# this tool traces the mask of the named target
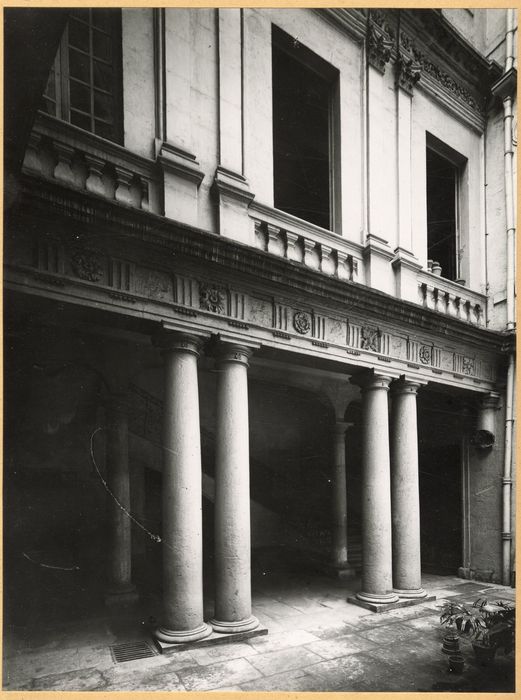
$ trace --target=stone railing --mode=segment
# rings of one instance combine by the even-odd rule
[[[160,213],[160,178],[155,161],[130,152],[122,146],[111,142],[43,113],[38,113],[26,150],[23,167],[25,172],[33,174],[137,208],[155,213]]]
[[[250,206],[249,213],[255,224],[255,245],[260,249],[344,280],[364,282],[364,271],[361,245],[349,241],[336,234],[281,211],[253,201]]]
[[[422,271],[418,273],[418,283],[419,303],[428,308],[479,326],[486,326],[486,295],[470,290],[458,283],[435,275],[426,271]]]

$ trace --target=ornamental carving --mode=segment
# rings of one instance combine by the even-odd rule
[[[364,325],[361,329],[361,348],[367,350],[371,350],[378,353],[379,337],[379,332],[377,328],[372,328]]]
[[[214,285],[201,284],[199,298],[200,304],[200,308],[214,313],[221,314],[225,312],[225,292],[221,289]]]
[[[390,58],[395,36],[393,29],[387,20],[388,16],[383,10],[376,9],[370,10],[367,39],[367,56],[369,64],[384,74],[386,65]]]
[[[475,360],[474,358],[466,357],[464,355],[462,363],[463,373],[466,375],[471,375],[475,373]]]
[[[424,345],[419,349],[418,356],[422,364],[430,364],[431,362],[432,355],[432,351],[430,347]]]
[[[295,312],[293,319],[293,325],[296,331],[300,334],[306,334],[310,331],[311,327],[311,320],[309,314],[302,312]]]
[[[411,95],[414,87],[419,80],[421,75],[421,65],[415,60],[414,53],[414,46],[410,37],[402,32],[400,32],[400,48],[395,66],[396,76],[396,81],[397,85]]]
[[[76,250],[71,257],[71,266],[74,273],[80,279],[92,282],[97,282],[103,277],[103,269],[99,255],[92,251],[86,250]]]
[[[414,58],[416,62],[420,67],[422,71],[428,74],[456,97],[466,103],[472,109],[477,112],[482,116],[485,114],[485,103],[484,99],[478,101],[470,92],[434,63],[424,54],[416,48],[413,48]]]

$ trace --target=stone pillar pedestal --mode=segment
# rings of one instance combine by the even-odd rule
[[[347,516],[346,466],[345,451],[345,437],[346,431],[352,424],[344,422],[336,422],[334,429],[333,502],[332,557],[331,565],[340,577],[351,577],[355,575],[355,571],[348,561]]]
[[[106,456],[107,486],[110,491],[108,505],[109,533],[108,587],[105,596],[105,603],[110,604],[131,604],[139,598],[131,577],[131,520],[128,514],[131,508],[128,445],[128,404],[124,395],[112,395],[106,406],[107,426]]]
[[[416,399],[419,384],[413,381],[401,380],[392,385],[392,430],[391,437],[392,453],[391,457],[392,469],[392,516],[393,538],[393,575],[394,591],[402,598],[424,598],[427,594],[421,585],[420,522],[419,499],[417,414]]]
[[[250,517],[248,400],[247,377],[248,360],[251,350],[241,345],[222,343],[218,349],[217,364],[218,368],[215,485],[215,617],[210,621],[215,631],[223,633],[243,632],[255,629],[260,623],[251,613]]]
[[[393,603],[398,601],[398,595],[393,591],[392,576],[392,540],[388,408],[388,399],[387,395],[391,378],[383,375],[373,375],[362,383],[363,413],[363,469],[362,492],[362,544],[363,548],[362,589],[355,597],[361,601],[372,604]]]
[[[163,529],[163,616],[161,625],[154,633],[161,642],[174,643],[193,641],[204,638],[211,633],[211,629],[203,620],[202,535],[202,486],[197,362],[200,339],[191,335],[174,332],[166,332],[157,341],[162,348],[165,361],[165,377],[163,435],[162,521]]]

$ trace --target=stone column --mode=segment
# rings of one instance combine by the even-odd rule
[[[355,571],[348,561],[347,516],[346,456],[345,449],[345,438],[346,430],[354,424],[338,421],[334,428],[334,461],[333,484],[333,519],[332,566],[339,576],[346,577],[355,575]]]
[[[394,591],[402,598],[424,598],[427,592],[421,587],[420,526],[418,460],[417,413],[416,399],[419,383],[407,380],[399,380],[392,385],[392,431],[391,435],[392,491],[393,564],[393,577]]]
[[[109,513],[109,546],[108,577],[109,583],[105,598],[106,604],[127,604],[136,601],[138,596],[131,579],[131,520],[128,514],[131,509],[128,446],[128,406],[125,395],[112,395],[107,403],[106,413],[107,418],[106,466],[109,495],[108,507]]]
[[[161,641],[171,643],[194,641],[211,634],[211,628],[203,621],[202,532],[202,486],[197,361],[200,342],[196,336],[169,331],[159,338],[158,343],[162,346],[165,363],[165,376],[163,434],[162,523],[163,571],[163,622],[154,635]]]
[[[251,613],[250,518],[248,400],[247,377],[248,359],[252,350],[240,345],[222,343],[218,350],[217,364],[218,369],[215,483],[215,617],[210,621],[215,631],[227,633],[248,631],[256,628],[260,623]]]
[[[374,374],[362,383],[363,415],[363,467],[362,490],[362,544],[363,548],[362,589],[356,596],[360,601],[371,604],[392,603],[398,601],[398,596],[392,590],[392,539],[391,512],[390,467],[388,417],[388,396],[390,377]]]

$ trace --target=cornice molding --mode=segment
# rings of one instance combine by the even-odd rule
[[[366,33],[366,10],[350,8],[317,8],[313,11],[319,15],[331,24],[340,29],[360,44],[364,41]]]

